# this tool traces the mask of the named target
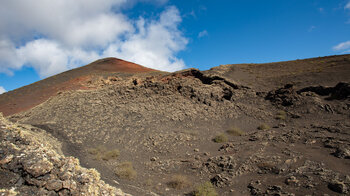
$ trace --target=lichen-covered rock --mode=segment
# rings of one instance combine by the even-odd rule
[[[40,160],[31,159],[26,162],[23,162],[23,167],[25,171],[26,171],[33,176],[36,177],[43,175],[49,172],[53,169],[53,165],[49,160],[48,162],[47,158],[44,158]]]
[[[62,189],[63,186],[62,181],[58,180],[51,180],[47,182],[46,186],[45,186],[47,190],[51,190],[60,191],[58,190]]]

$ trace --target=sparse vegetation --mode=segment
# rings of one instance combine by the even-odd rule
[[[213,141],[217,143],[221,143],[229,141],[228,140],[228,139],[226,135],[222,133],[223,134],[220,134],[214,137]]]
[[[286,118],[286,112],[282,110],[278,111],[276,114],[275,119],[281,120],[285,120]]]
[[[171,180],[171,181],[168,182],[167,185],[172,188],[177,189],[182,189],[191,185],[191,183],[186,176],[180,175],[174,175]]]
[[[89,148],[88,151],[88,153],[92,155],[96,155],[102,152],[106,151],[106,148],[102,146],[98,146],[94,148]]]
[[[264,123],[265,124],[261,124],[258,128],[260,130],[269,130],[270,128],[270,126]]]
[[[226,131],[228,134],[236,136],[240,136],[244,135],[244,130],[243,132],[240,128],[234,127],[232,127]]]
[[[101,160],[108,161],[114,159],[116,159],[120,154],[119,150],[117,149],[109,150],[109,151],[103,146],[98,146],[94,148],[89,148],[88,151],[89,154],[93,155],[95,160]]]
[[[131,162],[123,162],[118,164],[116,169],[115,172],[116,175],[121,178],[130,180],[135,178],[137,174],[137,172],[135,171]]]
[[[149,187],[153,186],[151,185],[154,184],[153,180],[149,178],[150,179],[147,179],[144,183],[145,186]]]
[[[120,154],[120,153],[118,149],[113,149],[115,150],[106,151],[108,152],[103,153],[102,158],[102,160],[109,161],[107,160],[116,159]]]
[[[215,189],[213,185],[209,182],[206,182],[198,186],[195,192],[195,196],[218,196],[218,194]]]
[[[186,129],[180,132],[188,135],[195,136],[199,134],[194,130],[190,129]]]

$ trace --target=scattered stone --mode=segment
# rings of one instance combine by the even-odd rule
[[[339,158],[350,159],[350,148],[348,147],[343,146],[339,146],[336,150],[336,152],[334,152],[334,156],[338,157]]]
[[[299,181],[300,180],[297,180],[295,176],[290,176],[290,177],[286,179],[285,183],[288,185],[298,185]]]
[[[259,188],[260,182],[259,184],[256,182],[250,182],[248,186],[247,187],[249,188],[251,195],[263,195],[263,193],[261,189]]]
[[[153,161],[153,162],[158,160],[158,158],[157,157],[153,157],[149,160]]]
[[[9,155],[7,156],[3,159],[0,160],[0,165],[3,165],[8,163],[12,161],[13,157],[13,155]]]

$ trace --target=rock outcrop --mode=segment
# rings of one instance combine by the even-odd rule
[[[100,179],[100,174],[94,169],[87,169],[80,166],[79,160],[73,157],[66,157],[61,153],[60,144],[57,140],[44,131],[40,129],[27,125],[17,124],[12,123],[5,119],[0,112],[0,188],[1,186],[0,195],[110,195],[127,196],[127,194],[118,189],[107,184]]]

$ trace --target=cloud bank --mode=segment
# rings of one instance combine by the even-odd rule
[[[1,85],[0,87],[0,94],[7,92]]]
[[[350,52],[350,41],[346,41],[346,42],[339,43],[339,44],[333,47],[333,50],[338,51],[342,51],[342,53],[346,53]]]
[[[345,5],[344,9],[350,9],[350,1]]]
[[[177,52],[185,49],[188,42],[178,27],[182,20],[177,7],[167,7],[154,19],[141,18],[133,19],[124,14],[122,8],[128,5],[131,1],[121,0],[62,0],[58,1],[44,0],[5,0],[0,2],[0,71],[10,74],[24,66],[32,66],[42,78],[89,63],[97,59],[111,56],[134,62],[145,66],[166,71],[173,71],[185,68],[183,60],[176,57]],[[164,4],[165,0],[154,0],[153,3]],[[145,2],[151,2],[151,0],[138,0]],[[134,0],[133,4],[138,2]]]

